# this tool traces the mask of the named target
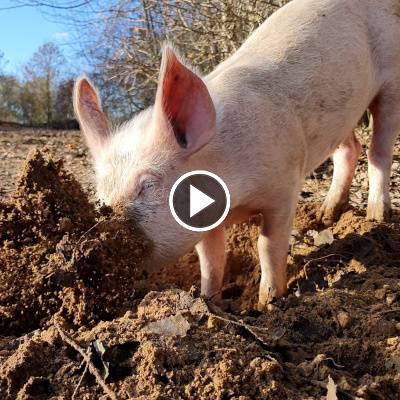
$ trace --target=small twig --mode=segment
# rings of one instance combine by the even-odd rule
[[[76,387],[72,395],[71,400],[75,400],[75,396],[76,396],[79,389],[88,370],[90,364],[86,363],[85,368]]]
[[[308,279],[307,268],[312,262],[318,261],[335,256],[341,257],[340,256],[339,254],[328,254],[330,255],[323,256],[318,258],[312,259],[306,262],[303,267],[303,270],[305,274],[306,279]]]
[[[270,347],[270,346],[258,333],[254,331],[253,327],[243,322],[241,322],[226,318],[213,313],[210,309],[206,301],[205,304],[206,304],[208,311],[208,316],[210,316],[220,320],[227,323],[231,323],[232,324],[243,328],[248,332],[259,342],[264,346],[266,347]],[[268,354],[269,358],[274,361],[277,359],[270,354]]]
[[[78,240],[76,244],[76,246],[80,243],[82,239],[96,227],[103,221],[99,221],[97,222],[85,232],[84,232]]]
[[[66,334],[57,322],[54,322],[54,325],[58,331],[61,338],[78,352],[79,352],[85,361],[87,365],[89,372],[94,375],[97,381],[107,395],[113,400],[117,400],[117,396],[107,385],[104,380],[101,376],[98,370],[94,365],[91,359],[81,346],[80,346],[71,338]]]
[[[209,314],[213,317],[228,323],[231,323],[235,325],[243,328],[248,331],[251,335],[265,346],[269,347],[269,343],[265,342],[263,338],[254,331],[250,325],[240,322],[228,319],[214,314]]]

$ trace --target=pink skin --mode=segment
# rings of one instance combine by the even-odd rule
[[[393,98],[389,91],[387,97],[384,95],[378,95],[371,107],[374,122],[373,135],[368,153],[369,191],[367,215],[368,219],[380,222],[388,218],[391,212],[391,204],[389,192],[390,184],[390,177],[393,154],[394,143],[400,129],[400,92],[394,93]],[[400,85],[400,78],[398,82]]]
[[[217,302],[221,300],[221,291],[224,274],[224,269],[226,261],[225,242],[225,231],[224,227],[219,227],[206,234],[200,242],[196,246],[196,250],[199,256],[201,271],[201,286],[203,294]]]
[[[368,156],[370,188],[368,203],[368,218],[382,221],[390,211],[389,184],[394,140],[400,127],[400,8],[398,0],[294,0],[277,12],[256,30],[238,51],[203,78],[186,65],[170,46],[164,47],[158,87],[154,105],[116,130],[112,130],[102,110],[97,92],[84,77],[77,82],[74,97],[74,107],[94,160],[99,198],[108,204],[118,204],[137,219],[154,243],[154,253],[148,265],[157,266],[161,262],[172,262],[195,246],[200,258],[203,294],[216,300],[220,299],[225,263],[224,226],[242,221],[254,214],[262,214],[263,220],[258,245],[261,268],[259,303],[261,308],[274,298],[284,296],[287,291],[286,263],[289,237],[299,192],[305,176],[333,154],[334,172],[331,188],[321,211],[321,218],[327,224],[332,223],[346,206],[360,148],[352,132],[364,111],[370,107],[374,121],[374,132]],[[187,231],[174,221],[168,206],[168,194],[174,182],[184,173],[197,169],[209,170],[220,176],[228,185],[231,195],[231,210],[224,224],[207,234]]]
[[[330,189],[323,205],[320,211],[320,216],[325,225],[329,226],[330,225],[337,220],[348,204],[349,200],[349,193],[351,185],[353,179],[358,158],[361,151],[361,146],[354,134],[352,133],[349,138],[340,144],[338,148],[334,151],[333,156],[334,170],[332,182]]]

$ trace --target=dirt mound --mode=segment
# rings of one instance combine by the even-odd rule
[[[203,300],[192,285],[199,286],[200,276],[197,257],[194,253],[186,255],[175,266],[164,266],[150,273],[140,266],[151,247],[138,228],[107,209],[96,210],[75,179],[63,169],[62,162],[53,160],[47,152],[35,151],[29,155],[13,196],[0,204],[0,397],[7,399],[34,399],[71,398],[75,391],[75,398],[162,399],[320,399],[326,396],[329,375],[338,385],[338,399],[399,399],[400,387],[400,283],[400,217],[396,214],[390,224],[367,223],[363,212],[350,208],[331,229],[326,230],[317,221],[318,204],[308,202],[299,205],[288,258],[290,293],[287,298],[275,302],[267,312],[255,311],[260,275],[256,244],[259,228],[257,219],[228,229],[228,260],[220,308]],[[82,362],[84,355],[90,362]]]
[[[45,325],[46,321],[56,312],[67,316],[78,325],[87,324],[121,315],[132,306],[134,299],[133,283],[135,279],[135,273],[147,247],[137,228],[107,210],[96,211],[74,177],[64,170],[62,162],[53,160],[48,153],[34,150],[29,155],[20,175],[15,193],[8,200],[0,202],[0,288],[0,330],[5,333],[25,333]]]

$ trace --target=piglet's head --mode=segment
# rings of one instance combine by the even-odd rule
[[[87,78],[83,77],[76,82],[74,93],[74,108],[84,136],[91,152],[96,173],[97,193],[100,200],[108,205],[121,207],[139,222],[154,244],[156,253],[167,259],[175,258],[189,250],[198,240],[198,234],[184,230],[172,217],[168,204],[168,196],[173,183],[184,173],[192,169],[191,161],[195,154],[208,144],[215,134],[216,128],[216,117],[214,105],[207,88],[202,79],[186,65],[170,46],[165,46],[163,50],[159,79],[154,106],[140,113],[119,127],[113,129],[102,109],[99,95]]]

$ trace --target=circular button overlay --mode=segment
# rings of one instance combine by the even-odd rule
[[[189,230],[199,232],[212,230],[224,221],[230,209],[230,194],[227,186],[221,178],[215,174],[204,170],[194,170],[183,175],[174,183],[169,196],[169,204],[171,212],[176,221],[183,227]]]

